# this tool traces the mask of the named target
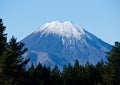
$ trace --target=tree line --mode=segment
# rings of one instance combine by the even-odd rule
[[[80,65],[78,61],[79,60],[76,60],[73,66],[71,64],[65,65],[64,66],[62,70],[62,72],[56,64],[53,68],[48,67],[50,66],[41,65],[41,63],[39,63],[35,68],[34,64],[31,64],[31,67],[27,69],[26,69],[25,65],[26,66],[30,59],[25,59],[21,56],[28,50],[25,48],[24,49],[24,44],[20,42],[17,42],[16,38],[14,37],[11,38],[9,42],[7,42],[7,34],[5,33],[4,32],[6,28],[3,24],[2,19],[0,19],[0,85],[120,85],[120,42],[115,42],[115,44],[110,51],[111,52],[107,52],[107,62],[101,61],[103,60],[99,61],[96,65],[93,65],[88,62],[84,65]]]

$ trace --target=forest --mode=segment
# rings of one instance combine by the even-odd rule
[[[32,63],[30,68],[26,69],[26,66],[30,59],[25,59],[21,56],[27,51],[27,48],[24,48],[24,44],[20,42],[17,42],[17,38],[13,37],[8,41],[7,40],[7,33],[5,33],[5,31],[6,27],[3,24],[2,19],[0,19],[0,85],[120,85],[120,43],[119,41],[115,42],[115,44],[109,52],[106,52],[107,56],[106,55],[107,61],[107,62],[102,61],[104,60],[99,61],[96,65],[93,65],[88,62],[84,65],[80,65],[78,61],[77,59],[72,67],[72,64],[64,65],[62,72],[59,68],[56,64],[53,68],[48,67],[50,66],[44,66],[40,63],[35,67]]]

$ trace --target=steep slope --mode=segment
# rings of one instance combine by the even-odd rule
[[[106,61],[105,52],[111,49],[111,45],[108,44],[103,41],[92,34],[83,29],[78,25],[70,22],[69,21],[61,23],[62,22],[55,21],[51,21],[53,22],[49,22],[40,27],[39,29],[32,33],[22,40],[23,43],[25,43],[27,48],[29,49],[24,56],[29,57],[31,58],[29,64],[33,63],[37,65],[39,62],[43,64],[53,66],[56,64],[61,68],[62,68],[64,64],[68,64],[69,63],[73,64],[76,59],[82,64],[84,64],[88,61],[93,64],[95,64],[100,60],[102,59]]]

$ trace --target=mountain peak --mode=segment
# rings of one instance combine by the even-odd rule
[[[78,25],[74,24],[70,21],[61,22],[59,21],[52,21],[48,22],[39,28],[36,32],[42,32],[44,34],[49,34],[50,33],[55,34],[66,37],[73,37],[79,39],[81,38],[81,35],[84,35],[84,29],[83,29]]]
[[[90,63],[95,65],[96,63],[102,59],[102,60],[106,61],[106,56],[105,58],[106,53],[104,52],[108,52],[111,48],[112,46],[106,43],[92,34],[85,30],[80,27],[80,26],[69,21],[64,22],[54,21],[50,21],[52,22],[48,22],[42,26],[36,31],[32,33],[22,40],[21,42],[25,43],[25,47],[28,48],[28,51],[24,54],[25,58],[31,57],[30,58],[29,64],[30,66],[32,62],[33,63],[36,65],[40,62],[41,64],[49,66],[54,67],[55,63],[56,64],[62,69],[64,65],[68,65],[70,62],[73,66],[74,65],[74,61],[77,60],[82,64],[84,65],[86,62],[90,62]]]

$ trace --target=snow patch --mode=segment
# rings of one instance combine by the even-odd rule
[[[56,34],[57,34],[64,37],[73,37],[77,39],[80,39],[82,35],[86,34],[85,33],[83,29],[78,25],[76,25],[70,22],[71,21],[62,22],[64,23],[57,21],[51,21],[53,22],[49,22],[40,27],[37,31],[34,31],[38,33],[38,32],[42,32],[40,33],[48,35],[49,33]]]

